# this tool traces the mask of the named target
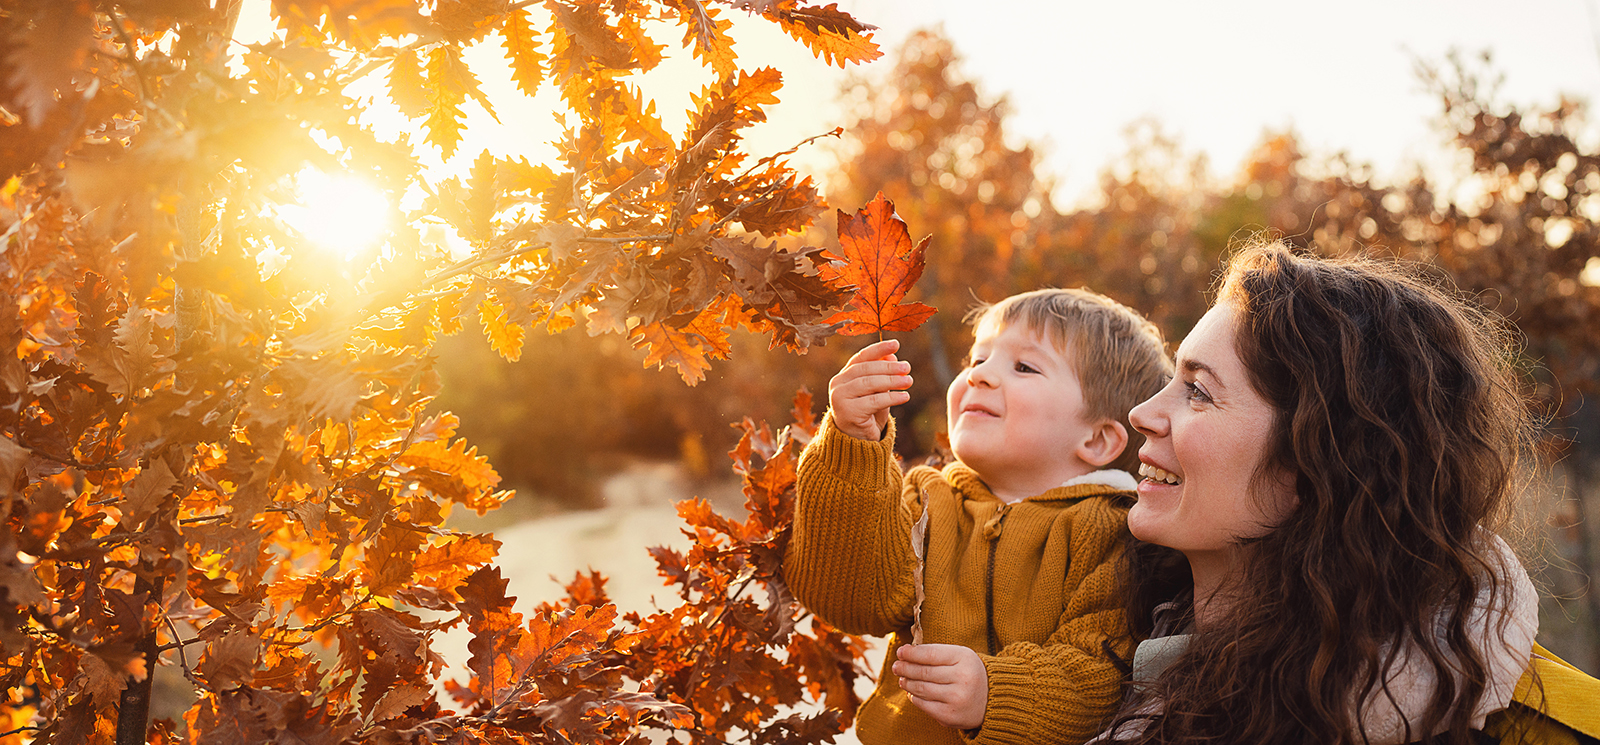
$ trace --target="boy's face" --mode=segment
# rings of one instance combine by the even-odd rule
[[[1020,498],[1037,494],[1097,468],[1083,462],[1074,451],[1092,436],[1095,429],[1087,419],[1079,376],[1063,350],[1059,350],[1047,339],[1021,323],[1002,327],[997,319],[988,318],[979,323],[967,365],[947,391],[948,430],[954,454],[975,471],[1003,498]]]

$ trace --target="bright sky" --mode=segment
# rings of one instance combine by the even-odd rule
[[[1403,174],[1407,163],[1438,156],[1440,140],[1428,127],[1438,108],[1412,73],[1414,58],[1438,62],[1448,50],[1492,51],[1505,79],[1503,98],[1518,103],[1549,104],[1562,92],[1590,99],[1600,88],[1600,52],[1595,49],[1600,0],[1347,0],[1339,4],[1249,0],[1143,0],[1139,2],[916,0],[838,0],[840,8],[881,29],[876,39],[891,54],[858,72],[882,75],[893,65],[893,52],[912,30],[939,24],[965,59],[964,71],[989,95],[1009,98],[1014,132],[1044,146],[1046,171],[1060,182],[1056,201],[1070,205],[1093,188],[1099,172],[1124,150],[1123,130],[1140,117],[1154,117],[1189,150],[1208,153],[1214,175],[1230,176],[1265,130],[1293,127],[1312,154],[1342,151],[1376,166],[1380,175]],[[799,44],[736,11],[724,10],[738,21],[736,50],[744,67],[772,64],[786,73],[783,103],[770,110],[771,122],[752,131],[748,144],[757,154],[775,151],[843,123],[834,97],[846,73],[815,60]],[[477,47],[469,57],[499,106],[500,126],[469,103],[470,140],[445,172],[464,168],[484,147],[499,155],[547,156],[540,143],[552,136],[553,95],[547,88],[534,100],[494,90],[509,85],[497,41]],[[657,99],[670,131],[680,130],[690,90],[709,79],[681,56],[647,77],[648,89],[681,89]],[[258,40],[267,29],[266,0],[252,0],[238,32],[242,41]],[[397,130],[401,122],[377,123]]]

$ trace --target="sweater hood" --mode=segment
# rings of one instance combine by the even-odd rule
[[[1518,681],[1528,666],[1538,625],[1538,600],[1536,591],[1525,569],[1502,538],[1486,532],[1492,548],[1491,560],[1498,559],[1494,568],[1500,592],[1492,599],[1486,586],[1475,600],[1465,624],[1488,671],[1485,691],[1473,713],[1471,727],[1482,729],[1489,714],[1509,706]],[[1380,689],[1369,694],[1363,706],[1369,739],[1375,745],[1393,745],[1407,741],[1404,719],[1415,723],[1423,717],[1429,699],[1439,683],[1433,668],[1421,650],[1409,644],[1399,652],[1385,679],[1388,696]],[[1442,612],[1436,622],[1436,634],[1442,637],[1447,632],[1448,619]]]
[[[1026,498],[1021,502],[1069,502],[1091,497],[1133,492],[1138,483],[1127,472],[1115,469],[1103,469],[1071,479],[1041,494]],[[978,474],[965,464],[955,462],[945,466],[941,474],[954,488],[958,495],[965,501],[1003,501],[989,489]]]

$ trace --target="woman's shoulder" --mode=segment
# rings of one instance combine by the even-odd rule
[[[1484,530],[1478,552],[1492,575],[1480,577],[1477,596],[1471,603],[1463,625],[1485,668],[1484,693],[1472,711],[1471,726],[1481,729],[1487,716],[1510,705],[1517,683],[1528,666],[1538,626],[1538,595],[1525,568],[1505,539]],[[1439,686],[1434,666],[1416,643],[1405,643],[1386,673],[1384,686],[1368,694],[1364,718],[1367,733],[1373,743],[1398,743],[1404,739],[1405,721],[1418,722]],[[1434,639],[1443,640],[1455,622],[1452,610],[1440,609],[1433,624]]]

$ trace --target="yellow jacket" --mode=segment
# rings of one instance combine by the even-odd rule
[[[1520,743],[1524,745],[1578,745],[1580,733],[1592,739],[1600,737],[1600,680],[1590,676],[1536,644],[1528,670],[1518,682],[1511,707],[1489,717],[1485,730],[1505,744]]]
[[[796,597],[821,619],[851,633],[894,636],[875,691],[858,713],[857,734],[865,745],[937,745],[941,743],[1081,743],[1100,731],[1118,703],[1123,674],[1133,649],[1116,589],[1117,560],[1122,551],[1130,493],[1100,484],[1067,485],[1010,505],[996,498],[972,470],[956,462],[940,472],[924,466],[902,474],[893,453],[893,424],[878,443],[860,440],[837,431],[829,415],[800,459],[793,534],[784,563],[785,579]],[[929,511],[922,619],[925,643],[962,644],[978,652],[985,665],[989,686],[984,722],[978,730],[959,732],[941,725],[918,709],[899,687],[891,669],[897,647],[909,642],[915,602],[911,527],[925,506]]]

